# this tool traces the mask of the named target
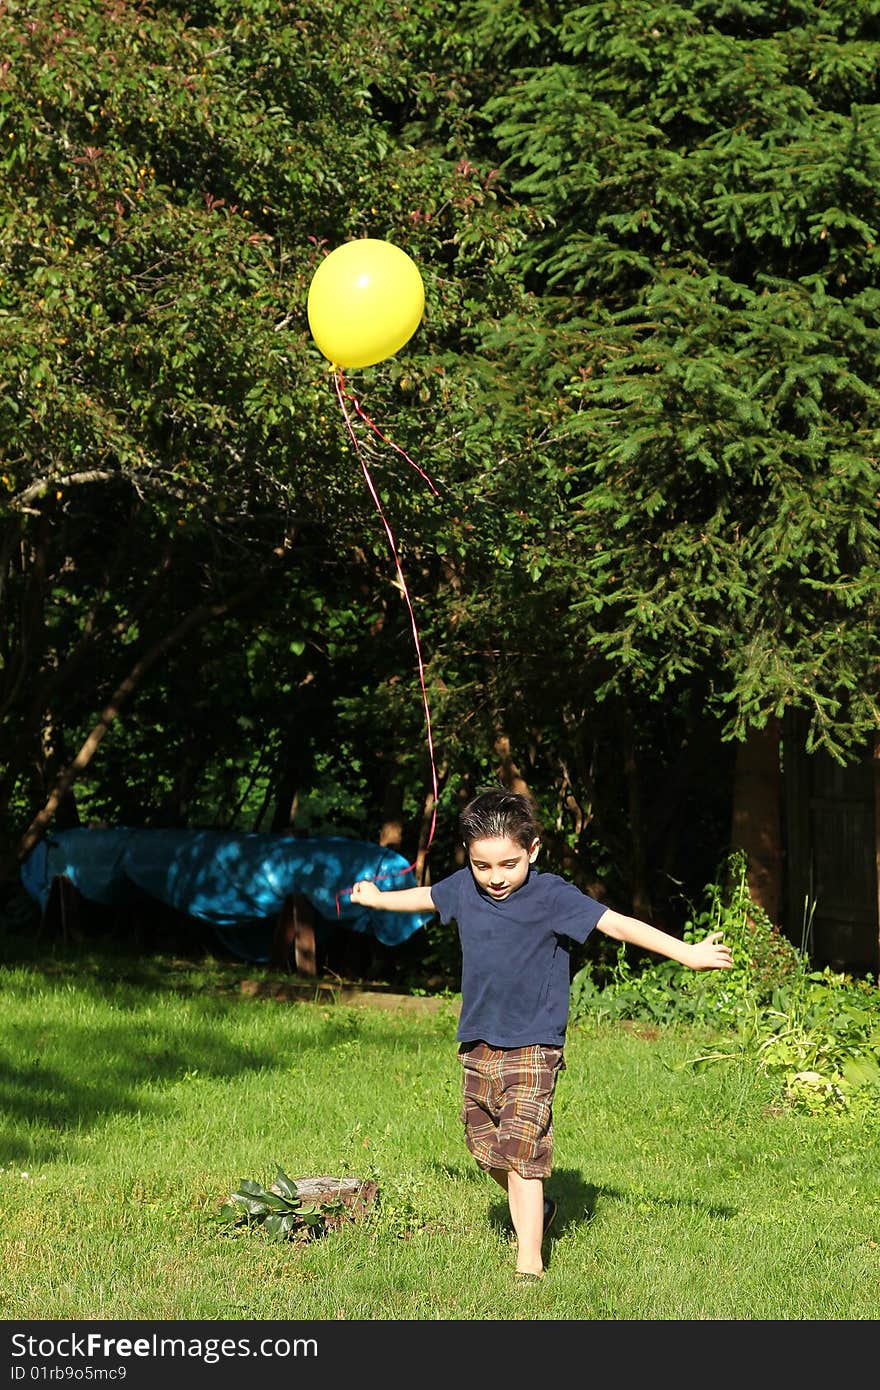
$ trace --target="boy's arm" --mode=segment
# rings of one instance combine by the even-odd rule
[[[351,900],[369,908],[377,908],[400,912],[431,912],[436,910],[429,887],[419,887],[399,890],[381,891],[372,880],[362,880],[355,883],[351,890]]]
[[[614,939],[626,942],[667,957],[696,970],[730,968],[733,963],[730,947],[721,942],[722,932],[716,931],[697,943],[687,943],[640,920],[607,909],[596,924],[598,929]]]

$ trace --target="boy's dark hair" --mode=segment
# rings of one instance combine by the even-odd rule
[[[475,840],[494,838],[510,838],[528,850],[541,831],[534,803],[524,795],[499,788],[478,794],[464,808],[460,815],[459,824],[463,842],[466,848]]]

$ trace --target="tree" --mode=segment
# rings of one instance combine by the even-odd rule
[[[366,788],[341,731],[347,702],[364,695],[361,722],[375,725],[370,760],[400,708],[401,633],[409,667],[412,648],[385,547],[339,420],[324,364],[306,332],[304,293],[325,246],[368,231],[412,243],[429,283],[429,334],[447,343],[463,290],[447,272],[449,227],[481,214],[455,159],[391,146],[383,102],[392,110],[401,93],[399,17],[378,6],[316,8],[298,4],[115,5],[112,10],[67,0],[5,7],[0,140],[3,211],[0,221],[3,468],[3,725],[10,754],[0,776],[0,809],[13,839],[43,806],[36,832],[54,817],[264,817],[298,759],[302,776],[338,756],[351,785],[338,822],[346,826]],[[396,363],[376,374],[378,407],[393,401],[401,434],[426,429],[442,465],[454,447],[435,408],[446,389],[444,367],[429,354],[418,378],[407,380]],[[434,519],[425,499],[406,485],[394,520],[404,546],[431,557]],[[401,745],[421,739],[417,713],[400,724]],[[90,756],[112,723],[94,783]],[[383,647],[364,635],[385,627]]]
[[[541,601],[581,660],[580,687],[638,710],[637,722],[647,728],[645,701],[665,709],[690,686],[725,741],[744,742],[792,706],[809,714],[809,747],[823,746],[840,758],[856,755],[878,722],[877,366],[878,362],[877,183],[880,146],[875,60],[880,11],[876,5],[795,3],[778,12],[750,4],[661,4],[626,1],[539,11],[540,22],[527,32],[523,7],[488,2],[470,5],[467,16],[485,43],[505,29],[520,61],[507,79],[494,78],[481,112],[499,149],[502,177],[535,214],[534,232],[513,254],[534,297],[534,317],[525,332],[518,306],[497,327],[509,382],[533,379],[565,441],[544,459],[543,539],[530,561],[541,576]],[[570,689],[565,664],[553,666],[556,683]]]
[[[362,431],[415,594],[443,777],[438,852],[453,854],[456,800],[512,758],[586,885],[665,911],[692,874],[700,888],[729,834],[734,749],[793,707],[809,713],[811,743],[850,757],[877,722],[877,111],[874,55],[880,9],[848,0],[794,0],[779,12],[748,3],[526,5],[517,0],[316,6],[267,0],[115,6],[7,4],[1,21],[10,58],[0,88],[3,469],[2,612],[7,834],[30,821],[130,674],[161,650],[78,784],[68,815],[284,824],[295,802],[306,827],[374,835],[395,807],[405,843],[417,844],[427,782],[426,750],[408,619],[303,311],[308,282],[325,248],[366,232],[402,243],[424,271],[428,313],[408,349],[364,378],[369,410],[437,481],[439,500]]]

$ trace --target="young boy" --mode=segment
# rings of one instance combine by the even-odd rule
[[[556,1213],[556,1202],[544,1197],[543,1180],[552,1172],[552,1099],[563,1058],[570,994],[569,941],[583,943],[595,927],[612,938],[670,958],[697,970],[731,967],[733,959],[718,930],[696,944],[688,944],[640,920],[612,911],[558,876],[533,869],[540,847],[540,828],[530,800],[499,788],[477,796],[465,807],[459,822],[469,865],[428,887],[382,892],[371,880],[355,883],[351,898],[369,907],[412,912],[437,910],[442,922],[456,921],[462,950],[461,1011],[456,1035],[463,1072],[463,1117],[467,1147],[477,1162],[506,1192],[517,1243],[516,1276],[522,1282],[543,1277],[542,1242]]]

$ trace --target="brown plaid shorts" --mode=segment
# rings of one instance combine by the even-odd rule
[[[533,1045],[502,1049],[480,1041],[461,1045],[458,1056],[463,1069],[463,1101],[462,1116],[467,1147],[479,1165],[485,1169],[513,1170],[527,1178],[544,1178],[550,1176],[552,1159],[552,1102],[558,1074],[565,1066],[562,1046]]]

